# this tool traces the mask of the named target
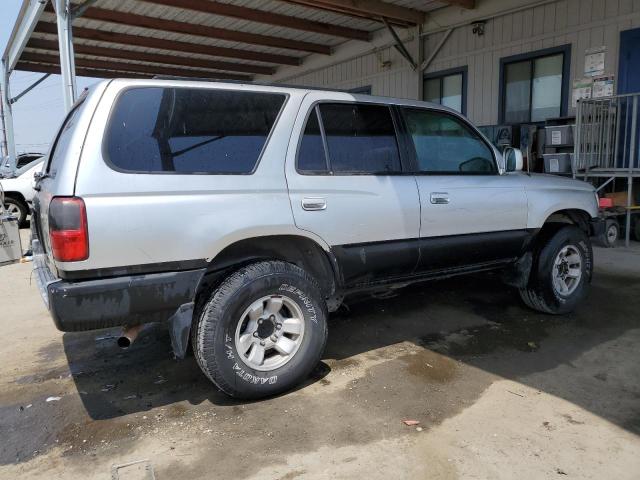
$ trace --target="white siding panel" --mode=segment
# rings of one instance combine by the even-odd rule
[[[470,24],[457,26],[428,69],[427,74],[466,65],[468,69],[467,114],[477,124],[494,124],[498,122],[500,59],[509,56],[569,44],[571,48],[571,65],[570,82],[583,76],[585,50],[606,45],[606,73],[617,74],[620,31],[640,26],[640,0],[558,0],[555,2],[535,5],[488,19],[483,37],[474,36]],[[338,88],[352,88],[356,86],[372,85],[372,94],[414,98],[418,91],[418,76],[393,48],[386,48],[376,53],[367,54],[332,67],[328,67],[311,74],[302,74],[286,82],[300,84]],[[423,37],[424,57],[428,58],[442,39],[447,25],[442,23],[442,30]],[[511,10],[512,2],[503,0],[505,10]],[[479,2],[477,18],[482,18],[482,2]],[[382,67],[384,61],[391,61],[390,66]],[[415,53],[415,43],[409,50]]]

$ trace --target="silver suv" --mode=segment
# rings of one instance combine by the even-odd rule
[[[558,177],[522,174],[522,155],[510,149],[507,162],[466,118],[444,107],[420,102],[308,89],[212,82],[152,80],[111,80],[97,84],[77,102],[61,127],[36,186],[33,229],[36,271],[41,291],[57,327],[64,332],[124,326],[123,346],[132,340],[142,323],[168,322],[175,354],[182,358],[190,342],[202,371],[223,391],[235,397],[254,398],[283,392],[302,381],[320,360],[327,337],[327,317],[349,293],[393,288],[429,279],[500,269],[506,283],[517,288],[528,307],[556,315],[571,311],[585,298],[593,268],[589,236],[601,228],[597,218],[597,195],[589,184]]]

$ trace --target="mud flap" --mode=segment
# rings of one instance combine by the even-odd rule
[[[194,309],[194,303],[192,302],[180,306],[176,312],[168,321],[172,347],[176,358],[184,360],[188,345]]]
[[[504,270],[502,277],[502,281],[506,284],[513,287],[521,289],[527,287],[533,263],[533,257],[531,252],[527,252],[513,264]]]

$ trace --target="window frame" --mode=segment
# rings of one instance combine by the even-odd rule
[[[389,103],[359,101],[337,100],[326,99],[313,102],[309,107],[305,115],[303,124],[298,134],[294,166],[297,174],[307,176],[392,176],[411,175],[410,170],[411,161],[406,150],[403,137],[403,126],[396,110],[396,105]],[[400,171],[396,172],[384,172],[342,171],[336,172],[331,169],[331,163],[325,131],[321,113],[319,107],[323,104],[369,105],[385,107],[389,109],[394,128],[400,163]],[[317,112],[318,118],[327,167],[327,171],[302,170],[299,166],[299,158],[302,141],[311,112]]]
[[[163,175],[212,176],[249,176],[255,174],[261,163],[263,156],[278,125],[290,98],[290,94],[285,92],[271,92],[247,89],[216,88],[181,86],[160,86],[159,85],[143,85],[127,86],[119,91],[111,104],[108,116],[102,136],[101,143],[101,155],[104,162],[110,169],[119,173],[128,174]],[[115,165],[111,160],[108,153],[107,139],[114,117],[115,109],[122,96],[128,91],[138,89],[147,89],[150,88],[196,90],[200,90],[224,92],[238,92],[259,93],[269,95],[278,95],[284,97],[284,100],[277,115],[276,116],[272,127],[259,154],[252,170],[247,172],[189,172],[165,171],[141,171],[130,169],[123,169]]]
[[[430,80],[439,79],[440,83],[440,101],[442,101],[443,86],[444,78],[447,77],[462,74],[461,110],[461,114],[466,115],[467,111],[467,100],[468,78],[468,65],[424,74],[422,80],[423,84],[422,95],[422,101],[429,102],[424,97],[424,85],[425,81]],[[439,104],[446,108],[448,108],[440,103]]]
[[[568,115],[571,59],[571,44],[565,44],[565,45],[543,49],[521,54],[500,58],[499,85],[499,124],[504,125],[537,124],[543,124],[545,121],[531,122],[533,88],[533,83],[535,75],[534,61],[541,58],[563,54],[562,81],[560,107],[560,117],[564,117]],[[531,65],[531,71],[529,95],[529,119],[527,122],[514,123],[506,123],[505,119],[506,115],[506,67],[511,64],[524,62],[529,61]]]
[[[493,146],[478,129],[461,114],[455,113],[447,110],[430,107],[423,107],[406,105],[397,106],[399,116],[402,122],[402,126],[409,155],[411,159],[411,174],[418,176],[500,176],[501,172],[500,165],[496,156],[496,151]],[[432,112],[453,118],[461,123],[477,135],[480,142],[482,142],[489,150],[493,159],[495,171],[490,173],[482,172],[467,172],[453,171],[449,172],[435,171],[420,171],[416,148],[406,123],[403,110],[415,110]]]

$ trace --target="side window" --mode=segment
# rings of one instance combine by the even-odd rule
[[[208,89],[140,87],[127,90],[119,98],[111,116],[105,140],[105,149],[109,161],[116,167],[124,171],[139,172],[212,173],[245,174],[253,171],[286,98],[279,94]]]
[[[386,173],[401,172],[401,167],[398,145],[390,109],[386,106],[363,104],[321,104],[319,108],[329,154],[330,170],[334,172],[357,173]]]
[[[415,147],[418,166],[418,171],[428,173],[455,174],[493,174],[498,172],[492,151],[477,133],[459,119],[451,115],[435,111],[416,109],[402,109],[408,131]]]
[[[308,172],[327,172],[328,168],[326,155],[318,119],[317,106],[309,115],[302,139],[298,150],[297,165],[298,170]]]

